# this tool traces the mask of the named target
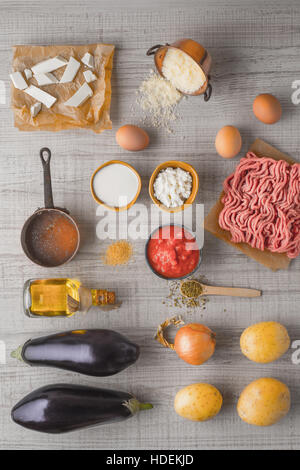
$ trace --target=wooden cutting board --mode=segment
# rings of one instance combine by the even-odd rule
[[[224,195],[224,192],[222,192],[216,204],[212,208],[206,217],[204,222],[204,226],[206,230],[214,235],[218,238],[233,246],[254,260],[274,271],[281,269],[287,269],[290,263],[291,259],[287,257],[287,255],[280,253],[272,253],[271,251],[267,250],[262,251],[252,247],[245,243],[233,243],[231,240],[231,235],[229,231],[221,229],[218,222],[220,213],[222,211],[223,207],[221,200]],[[269,157],[275,160],[285,160],[290,164],[297,163],[292,158],[260,139],[256,139],[249,149],[251,151],[260,157]]]

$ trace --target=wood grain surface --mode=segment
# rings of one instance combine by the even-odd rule
[[[300,108],[291,103],[292,82],[300,78],[299,56],[300,40],[300,6],[296,2],[220,1],[114,1],[4,1],[0,0],[0,134],[1,138],[0,203],[0,340],[6,344],[6,363],[0,365],[0,449],[300,449],[300,368],[291,361],[292,349],[275,363],[264,365],[251,364],[239,351],[239,336],[245,327],[262,320],[279,320],[288,327],[292,340],[300,339],[299,306],[300,262],[295,259],[287,271],[271,272],[228,245],[206,233],[201,274],[205,275],[209,284],[262,289],[262,297],[251,299],[212,296],[204,311],[199,309],[192,314],[162,304],[168,293],[168,284],[154,275],[145,264],[143,239],[134,242],[135,259],[127,266],[117,269],[103,266],[100,256],[108,242],[99,240],[96,235],[96,226],[100,219],[89,188],[90,177],[95,169],[106,160],[120,159],[131,163],[142,176],[143,187],[139,201],[150,207],[147,185],[152,171],[162,161],[175,159],[187,161],[195,167],[200,176],[200,188],[197,201],[204,204],[206,214],[219,196],[224,178],[236,167],[238,160],[226,161],[217,156],[214,146],[216,131],[225,124],[238,125],[243,138],[242,155],[255,138],[259,137],[300,161]],[[70,131],[59,133],[21,133],[14,128],[9,101],[9,77],[12,55],[11,46],[15,44],[82,44],[96,42],[114,43],[117,47],[112,82],[112,130],[96,135],[88,131]],[[181,119],[174,123],[174,133],[170,135],[161,130],[148,128],[152,143],[147,150],[135,154],[126,152],[116,145],[114,133],[124,123],[142,124],[142,114],[134,105],[137,87],[153,66],[153,59],[146,56],[145,51],[154,44],[170,42],[182,37],[190,37],[202,43],[211,53],[213,60],[212,78],[213,94],[208,104],[200,97],[185,99],[179,106]],[[102,386],[131,391],[139,398],[153,403],[154,408],[124,423],[100,427],[60,436],[39,434],[20,428],[11,421],[10,410],[17,401],[36,387],[54,382],[67,382]],[[48,368],[31,368],[10,358],[9,353],[28,338],[78,327],[116,329],[141,344],[141,357],[137,364],[118,375],[108,378],[96,379]],[[25,219],[37,208],[43,205],[42,171],[39,156],[40,147],[51,148],[54,203],[61,207],[67,207],[79,223],[82,235],[81,249],[75,260],[60,269],[44,269],[34,265],[23,254],[20,244],[20,231]],[[103,314],[94,309],[85,317],[75,316],[70,319],[29,319],[22,312],[22,287],[27,278],[78,277],[88,286],[115,289],[123,302],[121,310]],[[250,381],[263,376],[273,376],[285,382],[292,391],[292,410],[280,423],[270,428],[256,428],[242,422],[236,412],[236,402],[241,391]],[[217,351],[209,362],[199,367],[188,366],[171,351],[163,349],[153,338],[157,325],[167,317],[180,313],[189,321],[202,322],[217,332]],[[218,386],[224,397],[224,406],[219,416],[207,423],[194,423],[182,419],[173,411],[173,399],[179,388],[194,382],[208,382]],[[262,92],[271,92],[279,98],[283,107],[283,117],[277,125],[267,126],[256,120],[251,109],[253,98]]]

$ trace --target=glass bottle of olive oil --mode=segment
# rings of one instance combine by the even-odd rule
[[[23,293],[23,302],[25,314],[30,317],[55,317],[60,316],[69,317],[78,312],[85,313],[94,305],[106,310],[118,308],[120,304],[115,304],[115,293],[110,291],[98,289],[89,289],[83,286],[80,281],[73,279],[67,279],[30,279],[25,283]]]

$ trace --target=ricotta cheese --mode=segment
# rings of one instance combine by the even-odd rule
[[[154,196],[162,203],[169,208],[175,208],[183,205],[190,195],[192,190],[192,177],[190,173],[180,168],[175,168],[169,167],[161,171],[160,171],[154,182]]]

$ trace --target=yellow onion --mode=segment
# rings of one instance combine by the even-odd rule
[[[164,336],[164,329],[168,326],[172,324],[176,326],[183,323],[181,319],[176,317],[167,320],[158,327],[156,338],[162,345],[171,349],[174,349],[179,357],[186,362],[193,365],[200,365],[207,361],[214,353],[216,341],[214,332],[204,325],[196,323],[188,324],[180,328],[175,337],[174,344],[168,342]]]

